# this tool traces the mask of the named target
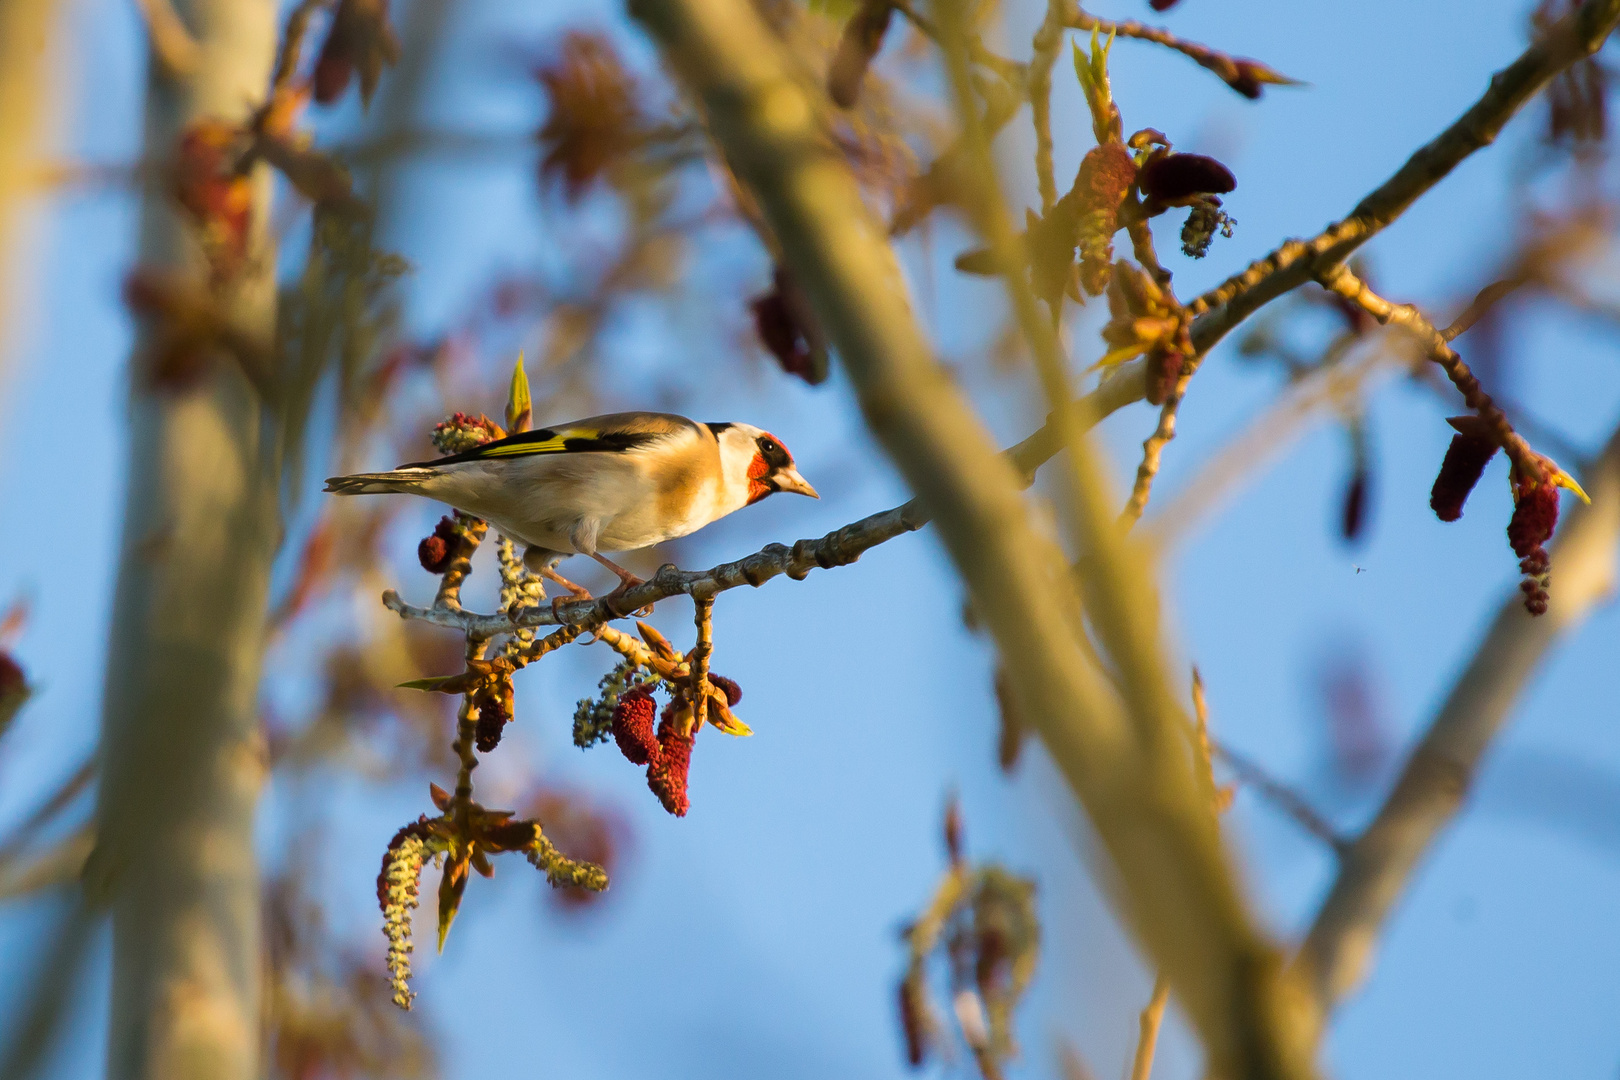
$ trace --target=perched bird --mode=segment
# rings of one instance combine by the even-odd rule
[[[601,554],[637,549],[689,534],[738,509],[781,491],[820,497],[795,468],[791,453],[771,434],[744,423],[701,423],[668,413],[630,412],[599,416],[544,429],[523,432],[432,461],[404,465],[391,472],[329,477],[325,491],[341,495],[400,493],[426,496],[485,520],[512,539],[525,543],[524,565],[583,600],[591,593],[556,573],[555,564],[569,555],[583,553],[614,572],[621,579],[611,598],[643,581]]]

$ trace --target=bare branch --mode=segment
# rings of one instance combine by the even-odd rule
[[[706,109],[711,130],[736,174],[755,194],[787,259],[843,356],[869,425],[939,525],[940,534],[1001,651],[1021,714],[1031,718],[1095,822],[1120,872],[1130,921],[1169,974],[1205,1038],[1214,1072],[1256,1078],[1311,1075],[1282,991],[1276,954],[1253,928],[1224,861],[1214,820],[1199,798],[1184,743],[1179,759],[1164,752],[1180,732],[1136,731],[1079,644],[1075,603],[1059,553],[1036,533],[1013,470],[995,454],[981,423],[932,355],[912,316],[901,275],[883,230],[863,205],[851,175],[824,138],[819,106],[793,78],[781,45],[743,0],[632,0],[631,10],[659,42],[672,68]],[[1142,665],[1150,658],[1123,654],[1121,664]],[[1102,501],[1080,500],[1092,520]],[[1100,527],[1113,529],[1111,504]]]
[[[1398,781],[1373,821],[1345,852],[1339,874],[1323,903],[1301,949],[1296,965],[1316,994],[1324,1014],[1359,985],[1370,968],[1376,940],[1419,863],[1438,836],[1460,810],[1483,756],[1548,651],[1562,634],[1577,627],[1616,587],[1616,547],[1620,540],[1620,433],[1618,429],[1588,475],[1592,506],[1574,510],[1555,548],[1559,578],[1546,615],[1534,618],[1524,611],[1517,590],[1502,606],[1492,626],[1419,744],[1409,757]]]
[[[1034,37],[1028,77],[1028,91],[1036,140],[1035,160],[1043,215],[1050,214],[1058,197],[1054,173],[1051,116],[1052,71],[1061,51],[1063,40],[1063,0],[1049,0],[1046,14]]]

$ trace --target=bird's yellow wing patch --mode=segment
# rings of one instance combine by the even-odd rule
[[[467,461],[510,458],[523,456],[597,452],[602,453],[623,453],[657,440],[663,436],[656,432],[625,431],[579,426],[539,429],[508,436],[432,462],[417,463],[425,467]]]
[[[576,452],[585,448],[580,444],[599,441],[602,434],[599,430],[583,428],[545,429],[524,433],[475,448],[468,452],[481,458]],[[523,436],[534,436],[537,438],[523,438]],[[570,448],[569,442],[576,444]]]

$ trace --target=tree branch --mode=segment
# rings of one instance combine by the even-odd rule
[[[1617,429],[1587,477],[1592,506],[1575,508],[1554,549],[1558,578],[1546,615],[1534,618],[1525,611],[1517,590],[1505,601],[1486,636],[1423,737],[1409,757],[1396,784],[1371,824],[1347,847],[1336,878],[1304,942],[1296,964],[1316,996],[1324,1015],[1363,981],[1371,965],[1376,940],[1420,862],[1438,836],[1460,810],[1484,754],[1548,651],[1561,635],[1579,625],[1600,601],[1612,595],[1616,581],[1616,548],[1620,541],[1620,433]]]
[[[88,902],[111,907],[113,934],[107,1077],[118,1080],[207,1075],[213,1080],[249,1080],[260,1071],[260,886],[253,841],[257,799],[264,776],[264,749],[257,705],[271,568],[279,541],[280,457],[273,424],[239,366],[219,365],[182,392],[159,387],[139,368],[129,381],[127,482],[104,692],[96,846],[85,872]],[[175,7],[198,41],[197,64],[181,80],[170,79],[156,66],[148,73],[144,158],[170,161],[188,129],[204,118],[244,124],[268,85],[277,37],[276,4],[265,0],[181,0]],[[275,253],[269,225],[271,177],[261,162],[247,179],[251,194],[243,264],[217,287],[220,313],[261,341],[275,339]],[[202,225],[179,206],[166,184],[151,184],[142,195],[140,264],[201,282],[210,278]],[[162,328],[144,331],[146,346]]]
[[[1200,354],[1207,353],[1223,336],[1259,307],[1316,277],[1343,260],[1387,226],[1469,155],[1493,142],[1509,119],[1566,67],[1598,50],[1620,20],[1620,0],[1589,0],[1555,24],[1510,65],[1494,75],[1485,94],[1444,132],[1413,154],[1391,178],[1359,202],[1351,214],[1308,242],[1292,240],[1187,306],[1200,317],[1193,326],[1193,342]]]
[[[1132,924],[1167,973],[1205,1039],[1213,1072],[1251,1079],[1309,1075],[1305,1051],[1282,997],[1277,955],[1254,930],[1226,867],[1214,821],[1199,797],[1188,757],[1164,754],[1170,735],[1156,730],[1137,731],[1080,645],[1077,607],[1060,554],[1036,532],[1014,471],[996,455],[982,424],[933,357],[914,320],[898,267],[881,227],[864,206],[848,168],[825,138],[820,106],[793,77],[782,47],[744,0],[631,0],[631,12],[653,33],[674,71],[706,109],[711,131],[737,175],[756,195],[788,262],[844,358],[868,424],[939,525],[940,535],[1000,649],[1021,714],[1030,718],[1089,812],[1120,873],[1124,906]]]

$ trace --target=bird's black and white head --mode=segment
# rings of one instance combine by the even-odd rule
[[[791,492],[819,499],[818,493],[796,470],[792,455],[782,443],[768,432],[745,423],[711,423],[706,426],[716,435],[720,450],[725,502],[735,506],[750,505],[776,492]]]

